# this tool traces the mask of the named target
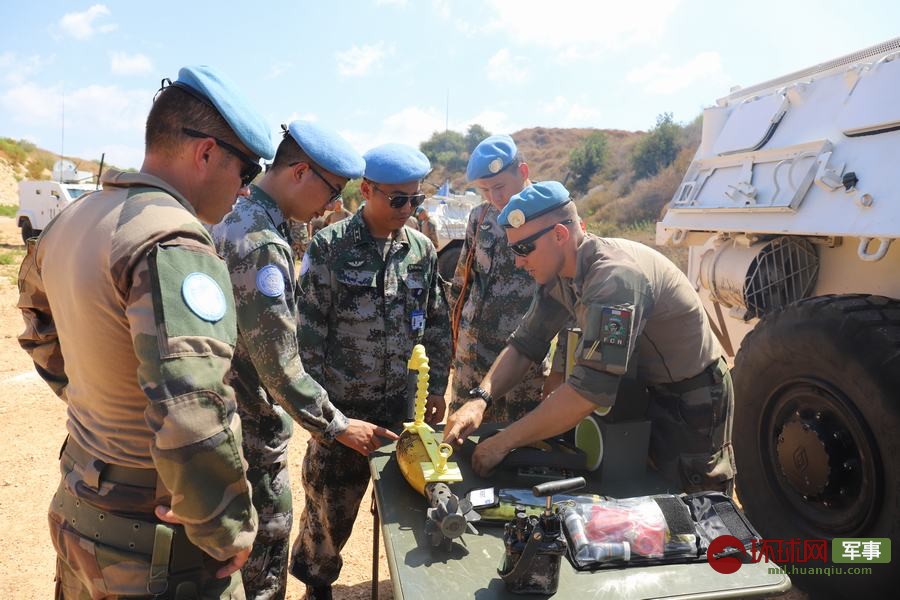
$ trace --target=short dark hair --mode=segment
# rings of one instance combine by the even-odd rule
[[[311,164],[316,167],[319,166],[299,145],[286,129],[283,134],[283,139],[279,144],[273,162],[269,168],[272,170],[278,170],[300,162]]]
[[[183,132],[183,128],[193,129],[235,144],[240,143],[230,126],[212,104],[203,101],[177,84],[164,87],[155,98],[146,122],[145,137],[145,152],[153,151],[171,154],[188,138]]]

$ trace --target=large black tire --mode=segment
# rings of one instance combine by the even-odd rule
[[[439,255],[438,262],[439,273],[445,281],[450,282],[454,275],[461,251],[461,244],[455,244],[442,250]]]
[[[889,537],[896,549],[900,535],[900,301],[870,294],[813,297],[765,317],[745,339],[734,363],[735,405],[734,436],[739,496],[751,521],[766,539],[830,539],[836,537]],[[900,585],[900,571],[895,564],[832,565],[829,545],[828,566],[872,566],[872,575],[804,575],[791,577],[798,586],[817,591],[815,597],[866,597],[865,591],[883,593]],[[813,565],[794,562],[798,568]]]

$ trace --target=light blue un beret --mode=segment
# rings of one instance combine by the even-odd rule
[[[517,155],[517,149],[515,143],[509,135],[492,135],[480,142],[472,152],[467,167],[466,176],[469,181],[490,177],[497,174],[512,162]]]
[[[389,143],[370,149],[363,157],[365,161],[365,178],[378,183],[387,184],[399,184],[422,180],[431,170],[431,165],[429,160],[422,152],[406,144]]]
[[[210,67],[202,65],[198,66],[187,66],[180,69],[175,85],[185,86],[213,105],[226,121],[236,135],[250,151],[268,161],[274,157],[275,150],[271,137],[271,131],[262,116],[252,108],[241,93],[238,86]]]
[[[532,220],[563,206],[571,201],[569,193],[561,183],[554,181],[545,181],[532,184],[519,193],[512,196],[498,217],[498,221],[501,226],[508,228],[517,228]]]
[[[363,175],[366,164],[361,155],[341,136],[335,131],[308,121],[296,120],[290,123],[288,130],[290,134],[304,152],[314,161],[324,169],[336,175],[349,179],[359,178]]]

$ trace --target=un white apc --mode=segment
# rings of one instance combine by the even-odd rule
[[[76,165],[68,160],[59,160],[53,167],[51,180],[23,181],[19,183],[19,207],[16,213],[16,222],[20,230],[23,242],[32,237],[36,237],[58,213],[82,195],[96,190],[100,186],[92,182],[94,176],[92,172],[77,170]]]
[[[809,539],[856,537],[890,538],[896,548],[900,532],[900,242],[900,48],[900,37],[888,42],[732,93],[704,111],[702,137],[698,151],[657,228],[657,243],[689,248],[688,276],[697,288],[726,351],[736,356],[734,372],[736,405],[734,433],[739,495],[751,519],[765,537]],[[838,584],[845,591],[898,583],[897,566],[885,564],[879,574]],[[834,585],[834,578],[819,577],[824,586]]]

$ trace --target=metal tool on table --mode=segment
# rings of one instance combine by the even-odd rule
[[[433,547],[449,547],[454,539],[459,537],[467,530],[478,533],[471,522],[480,520],[480,515],[474,511],[471,502],[465,498],[461,499],[452,493],[448,484],[462,481],[462,475],[457,465],[447,461],[454,451],[450,445],[440,442],[433,429],[424,421],[428,391],[429,367],[423,345],[416,345],[408,364],[411,375],[415,374],[415,396],[413,421],[404,424],[404,429],[396,445],[396,456],[400,470],[409,485],[426,497],[430,507],[427,511],[425,530]]]
[[[534,496],[547,498],[542,516],[528,516],[523,507],[517,507],[516,517],[506,524],[503,538],[505,549],[503,561],[498,571],[509,592],[521,594],[554,594],[558,589],[561,561],[567,550],[567,544],[562,529],[561,517],[553,507],[552,495],[571,491],[582,488],[585,484],[583,476],[536,485],[532,489]]]

